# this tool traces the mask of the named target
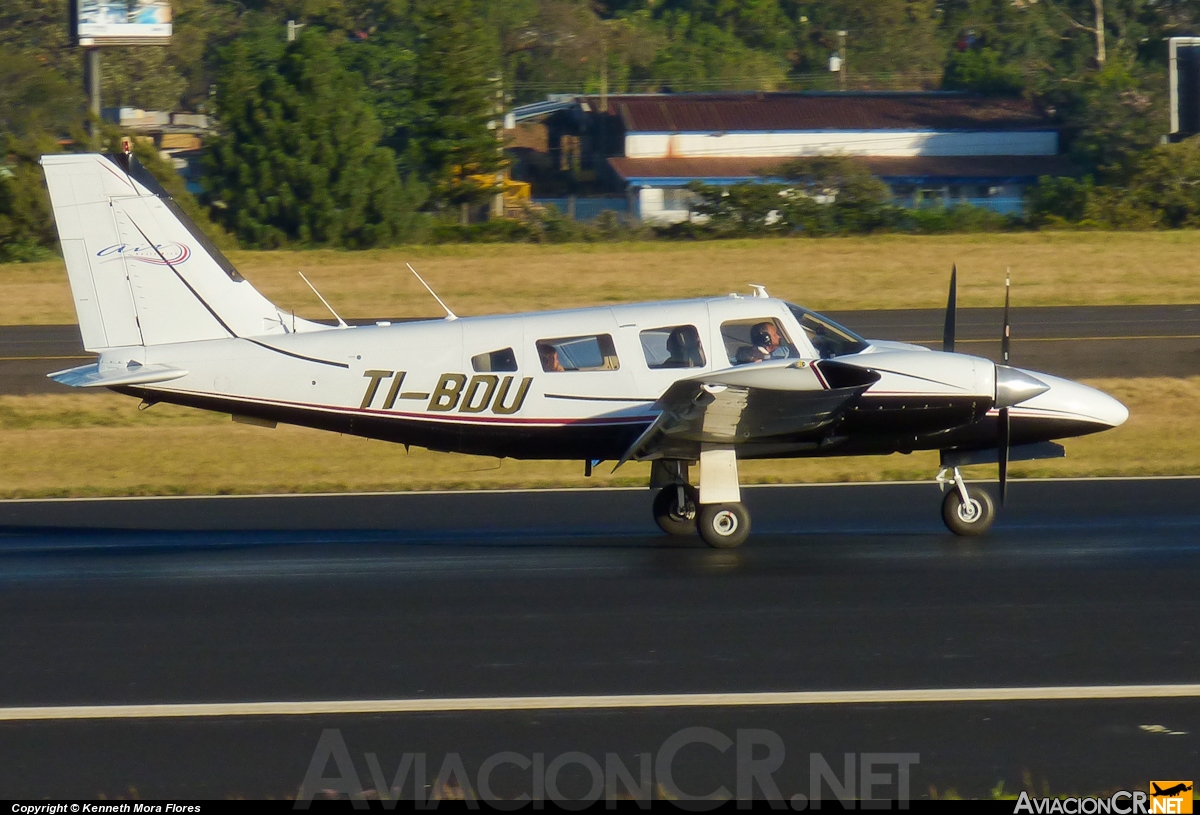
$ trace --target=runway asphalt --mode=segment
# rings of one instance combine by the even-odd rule
[[[652,527],[647,490],[0,502],[0,706],[451,698],[468,697],[1035,687],[1199,682],[1200,479],[1017,481],[992,535],[982,540],[957,540],[941,529],[933,484],[747,488],[756,533],[740,551],[710,551],[696,539],[666,539]],[[787,756],[773,776],[784,797],[810,793],[811,754],[818,751],[844,781],[844,753],[919,754],[910,779],[914,797],[952,790],[969,798],[1031,785],[1059,794],[1145,788],[1150,778],[1192,778],[1200,753],[1200,706],[1195,698],[1119,700],[997,701],[439,712],[0,722],[0,797],[56,796],[227,797],[297,794],[324,729],[335,728],[364,786],[372,787],[369,752],[389,779],[406,752],[424,754],[430,784],[451,753],[458,753],[473,784],[488,757],[507,749],[546,766],[573,750],[603,766],[612,752],[637,774],[637,753],[662,754],[682,728],[710,727],[733,742],[777,739]],[[698,743],[693,730],[673,766],[682,790],[736,789],[738,752]],[[508,764],[495,775],[498,794],[530,792],[531,771]],[[584,795],[589,778],[577,753],[561,777],[566,794]]]
[[[1020,366],[1071,378],[1110,376],[1175,376],[1200,375],[1200,305],[1152,306],[1125,306],[1021,308],[1012,310],[1013,362]],[[61,393],[71,390],[45,378],[48,372],[86,364],[95,358],[84,352],[76,325],[0,326],[0,394]],[[827,312],[829,316],[868,338],[917,342],[940,349],[944,314],[940,309]],[[999,355],[1002,320],[1001,309],[959,309],[957,331],[957,350],[996,359]]]

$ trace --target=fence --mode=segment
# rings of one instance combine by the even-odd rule
[[[630,214],[630,208],[628,199],[624,197],[573,197],[534,199],[532,204],[545,207],[553,206],[562,214],[577,221],[588,221],[594,219],[604,212],[611,211],[620,214]]]

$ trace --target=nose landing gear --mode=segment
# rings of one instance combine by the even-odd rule
[[[976,485],[967,486],[959,469],[954,467],[949,478],[945,467],[938,474],[936,480],[943,489],[949,486],[942,503],[942,517],[945,524],[950,531],[959,536],[978,536],[987,532],[995,521],[996,513],[995,504],[989,492]]]

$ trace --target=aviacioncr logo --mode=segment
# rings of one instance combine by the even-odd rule
[[[191,251],[187,245],[174,242],[167,242],[154,245],[144,244],[120,244],[107,247],[97,252],[96,257],[109,259],[121,257],[155,265],[175,265],[185,262],[190,257]]]

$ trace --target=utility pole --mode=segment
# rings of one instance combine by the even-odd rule
[[[90,47],[85,49],[85,73],[89,106],[89,118],[88,129],[92,150],[100,150],[100,132],[99,125],[101,113],[101,72],[100,49],[96,47]]]
[[[494,93],[493,114],[495,118],[493,122],[496,135],[497,144],[496,148],[500,164],[503,165],[504,129],[505,118],[504,109],[505,104],[503,80],[502,74],[498,73],[489,79],[494,85]],[[501,189],[493,196],[491,210],[492,217],[504,217],[504,187],[506,174],[503,169],[498,169],[495,174],[496,185]]]
[[[602,25],[601,38],[600,86],[600,111],[607,114],[608,108],[608,75],[607,52],[607,28]]]
[[[847,30],[838,30],[839,44],[840,67],[839,74],[839,87],[840,91],[846,91],[846,76],[847,72],[846,57],[846,44]]]

